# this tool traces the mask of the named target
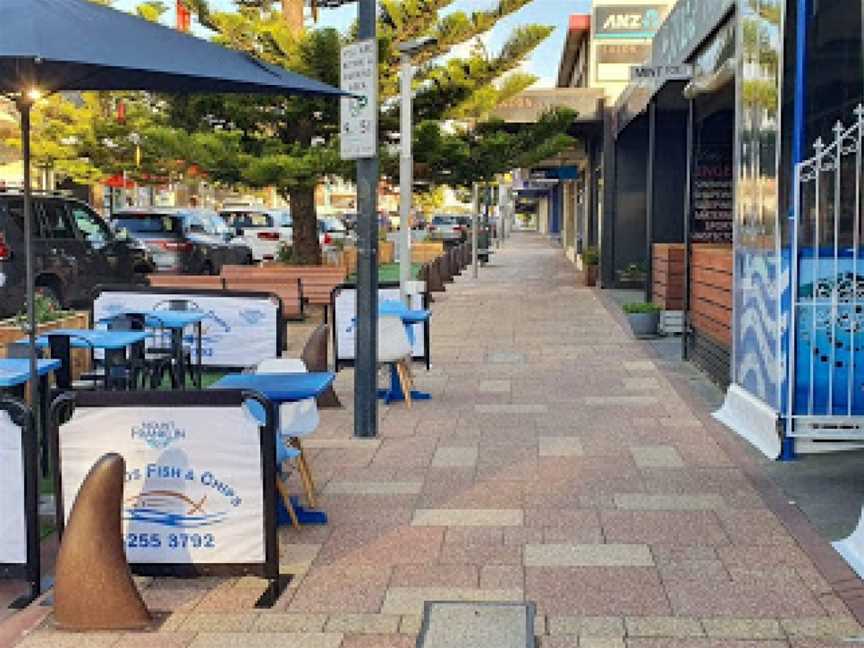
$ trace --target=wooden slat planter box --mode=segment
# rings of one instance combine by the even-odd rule
[[[684,295],[684,262],[685,248],[683,244],[654,244],[652,258],[652,301],[664,310],[679,311],[683,309]]]
[[[444,246],[443,241],[414,243],[411,249],[412,263],[424,264],[433,261],[440,256],[444,254]]]
[[[732,304],[732,271],[733,263],[731,246],[701,245],[693,245],[691,255],[691,274],[690,293],[691,323],[698,333],[708,337],[717,343],[727,348],[731,346]]]
[[[90,329],[90,323],[89,312],[75,312],[63,318],[50,323],[37,325],[37,330],[40,335],[52,330],[63,329]],[[26,335],[18,324],[7,321],[0,321],[0,357],[6,357],[6,345],[24,339]],[[91,361],[90,352],[85,349],[72,349],[72,379],[76,380],[84,373],[91,370]]]

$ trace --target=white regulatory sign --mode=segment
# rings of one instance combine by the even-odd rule
[[[693,66],[688,64],[682,64],[678,65],[645,65],[631,66],[630,71],[630,81],[648,80],[664,82],[667,81],[683,81],[690,80],[693,75]]]
[[[378,140],[378,59],[377,40],[368,39],[343,47],[341,51],[341,89],[354,96],[341,98],[340,123],[340,149],[342,160],[369,158],[377,156]]]

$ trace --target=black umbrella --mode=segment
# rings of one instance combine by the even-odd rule
[[[304,94],[340,96],[340,90],[203,40],[85,0],[0,0],[0,92],[13,95],[21,116],[22,150],[24,165],[24,216],[26,247],[26,290],[28,302],[28,332],[31,348],[31,384],[35,403],[39,398],[36,371],[34,288],[32,245],[30,166],[30,113],[34,102],[43,94],[66,90],[138,90],[172,93],[212,92],[223,93]]]

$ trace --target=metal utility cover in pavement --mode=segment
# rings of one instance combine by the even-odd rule
[[[460,602],[426,602],[422,627],[417,646],[421,648],[533,648],[535,644],[533,626],[536,607],[531,603],[482,603]]]

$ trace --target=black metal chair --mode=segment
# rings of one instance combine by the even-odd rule
[[[147,358],[146,340],[132,345],[129,350],[126,363],[122,366],[115,364],[110,368],[110,381],[117,386],[124,383],[126,387],[132,389],[144,388],[148,383],[152,386],[153,382],[153,375],[159,371],[159,362]],[[125,313],[114,317],[107,321],[107,327],[109,331],[131,331],[142,332],[146,331],[146,317],[140,313]]]
[[[183,365],[189,370],[193,367],[192,358],[192,348],[183,344],[183,332],[174,330],[167,331],[162,327],[161,332],[161,339],[168,337],[172,342],[167,346],[159,346],[147,348],[148,358],[151,358],[157,368],[156,373],[151,374],[151,385],[154,389],[159,386],[166,375],[170,378],[172,389],[186,388],[181,384],[180,373],[176,351],[176,345],[180,345]],[[177,312],[200,311],[200,307],[194,300],[184,299],[170,299],[156,305],[154,311],[164,310]],[[199,375],[198,380],[200,385],[201,376]]]
[[[56,389],[60,391],[77,390],[97,390],[101,378],[104,383],[105,377],[97,373],[84,374],[80,380],[72,381],[72,356],[73,340],[83,342],[85,348],[89,348],[91,358],[94,350],[90,341],[83,337],[74,334],[47,332],[46,336],[48,341],[49,354],[52,359],[60,360],[62,366],[54,372]]]

